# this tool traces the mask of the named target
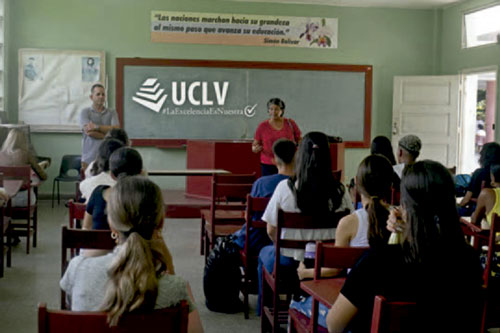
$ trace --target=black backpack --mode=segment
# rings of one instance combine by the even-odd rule
[[[240,247],[233,242],[234,236],[217,237],[213,250],[209,254],[204,270],[203,287],[206,300],[206,305],[208,309],[215,312],[232,313],[241,312],[243,308],[241,300],[239,298],[239,294],[242,276],[240,268]]]

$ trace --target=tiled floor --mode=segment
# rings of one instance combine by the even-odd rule
[[[60,263],[61,225],[68,223],[67,209],[62,204],[52,209],[49,201],[41,200],[39,204],[39,238],[37,248],[33,248],[28,256],[25,252],[25,239],[22,239],[21,244],[14,248],[11,268],[7,268],[3,278],[0,278],[0,333],[37,332],[37,304],[42,301],[47,303],[49,308],[59,308],[59,295]],[[243,313],[231,314],[215,313],[208,310],[204,303],[204,296],[202,287],[203,267],[203,258],[199,253],[199,242],[200,222],[196,219],[167,219],[165,225],[164,236],[174,258],[176,273],[189,281],[198,307],[205,332],[258,332],[260,328],[260,318],[254,315],[256,302],[256,296],[250,296],[251,315],[249,320],[244,320]]]

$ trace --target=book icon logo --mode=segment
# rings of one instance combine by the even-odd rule
[[[159,89],[160,85],[157,78],[147,78],[144,82],[135,96],[132,97],[132,100],[155,112],[159,113],[162,107],[165,102],[168,95],[165,93],[164,95],[164,89]]]

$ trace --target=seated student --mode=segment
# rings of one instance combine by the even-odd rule
[[[389,207],[385,199],[391,195],[393,169],[388,159],[384,156],[375,154],[367,157],[360,163],[356,177],[356,186],[361,195],[362,207],[353,213],[344,217],[340,220],[336,230],[335,239],[335,245],[341,247],[369,247],[374,248],[378,246],[385,246],[389,239],[390,233],[386,228],[386,222],[389,215]],[[312,301],[311,297],[303,297],[300,302],[292,300],[290,307],[298,310],[310,318],[310,314]],[[301,280],[314,277],[314,268],[307,268],[302,261],[297,271]],[[326,316],[328,309],[322,304],[320,304],[318,322],[321,326],[326,327]],[[341,273],[341,269],[327,268],[322,268],[321,272],[321,276],[326,277],[331,277]]]
[[[311,132],[306,134],[300,144],[296,159],[295,170],[295,177],[279,182],[261,219],[267,223],[267,231],[270,238],[274,241],[276,231],[279,209],[289,212],[302,212],[309,215],[325,217],[325,229],[306,230],[284,229],[282,237],[289,239],[319,240],[324,239],[333,239],[335,235],[335,227],[329,225],[329,219],[335,212],[352,210],[352,203],[347,192],[342,184],[333,178],[330,151],[327,136],[320,132]],[[274,245],[268,245],[261,250],[258,261],[259,295],[256,313],[260,314],[260,304],[263,266],[267,271],[272,272],[274,268],[275,249]],[[280,264],[291,269],[296,269],[299,262],[304,259],[304,250],[292,249],[283,249],[280,259]],[[298,279],[296,273],[292,278]]]
[[[371,155],[378,154],[382,155],[387,158],[392,166],[396,166],[396,163],[391,142],[387,137],[383,136],[377,136],[372,140],[370,150]],[[355,188],[354,177],[350,183],[349,188],[351,196],[354,204],[356,201],[356,192]],[[400,179],[399,175],[394,171],[392,178],[393,187],[399,191]],[[358,203],[358,207],[354,208],[360,208],[363,206]]]
[[[254,182],[250,195],[253,197],[271,197],[278,183],[294,175],[294,159],[296,148],[295,143],[287,139],[278,139],[273,145],[274,160],[278,170],[277,174],[270,175],[261,177]],[[250,242],[249,247],[251,252],[258,254],[263,247],[272,243],[266,232],[261,229],[251,230],[251,234],[249,237]],[[235,242],[242,250],[245,246],[246,224],[241,229],[234,234],[236,237]],[[254,218],[258,219],[261,217],[260,215]]]
[[[118,140],[124,144],[126,146],[130,146],[130,141],[127,134],[125,130],[120,128],[112,128],[112,129],[108,131],[106,135],[105,134],[104,139],[112,138]],[[96,168],[94,166],[96,160],[93,160],[88,166],[85,170],[85,178],[89,178],[92,177],[91,170]]]
[[[399,140],[398,145],[397,159],[399,164],[394,165],[394,170],[400,179],[402,176],[403,170],[405,166],[414,163],[419,156],[422,145],[420,138],[414,135],[406,135]]]
[[[203,332],[201,322],[188,283],[181,278],[172,274],[173,270],[172,259],[161,234],[164,218],[163,200],[160,188],[150,180],[142,176],[132,176],[121,179],[111,191],[108,206],[108,213],[111,230],[118,244],[112,253],[97,257],[88,257],[80,255],[72,259],[60,283],[61,288],[67,293],[69,303],[73,311],[108,311],[108,321],[112,327],[117,324],[122,314],[132,311],[148,311],[177,305],[182,300],[188,300],[190,310],[188,328],[188,332]]]
[[[403,219],[402,242],[372,249],[364,255],[348,275],[340,294],[328,314],[327,321],[329,332],[369,332],[375,295],[382,295],[389,299],[397,300],[416,301],[418,319],[415,323],[415,332],[477,332],[481,313],[481,267],[478,256],[471,247],[467,245],[460,227],[458,214],[455,208],[454,183],[450,173],[446,168],[437,162],[425,160],[407,166],[402,177],[401,190],[401,217],[396,209],[391,211],[389,220]]]
[[[84,179],[80,184],[80,189],[83,198],[85,198],[87,202],[95,188],[99,185],[113,185],[117,182],[111,177],[109,170],[109,158],[112,153],[116,150],[124,146],[122,142],[115,139],[104,139],[98,148],[98,152],[96,162],[91,170],[92,177]]]
[[[49,163],[45,161],[38,163],[37,158],[31,154],[28,143],[28,139],[26,135],[23,131],[14,128],[10,130],[0,150],[0,166],[11,166],[30,165],[32,169],[39,178],[41,180],[47,180],[47,175],[44,169],[48,167]],[[28,200],[28,195],[27,190],[20,190],[12,199],[12,207],[24,207],[28,205],[27,198]],[[34,205],[36,202],[36,198],[34,188],[31,186],[31,200],[30,205]]]
[[[481,151],[479,160],[480,168],[476,169],[473,174],[465,195],[459,204],[459,216],[470,216],[474,211],[476,207],[476,203],[471,200],[479,197],[482,187],[491,188],[490,170],[491,164],[500,164],[500,145],[495,142],[485,143]]]
[[[500,215],[500,164],[494,164],[490,166],[490,174],[491,184],[492,188],[486,188],[482,189],[478,198],[477,206],[471,218],[471,223],[475,224],[482,227],[487,230],[491,225],[491,218],[494,213]],[[487,225],[483,225],[482,222],[485,217],[486,219]]]
[[[111,189],[111,185],[100,185],[95,188],[90,197],[87,204],[82,226],[83,229],[90,229],[109,230],[109,225],[107,219],[106,208],[109,195]],[[134,149],[126,147],[122,147],[113,152],[109,158],[110,174],[113,179],[118,180],[124,177],[137,175],[141,174],[142,168],[142,159],[139,153]]]

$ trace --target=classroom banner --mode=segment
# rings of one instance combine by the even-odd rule
[[[304,47],[309,48],[325,48],[332,49],[337,48],[337,38],[338,22],[336,18],[273,16],[234,14],[158,11],[152,11],[151,18],[151,38],[153,42],[204,44],[214,44],[260,46]]]

